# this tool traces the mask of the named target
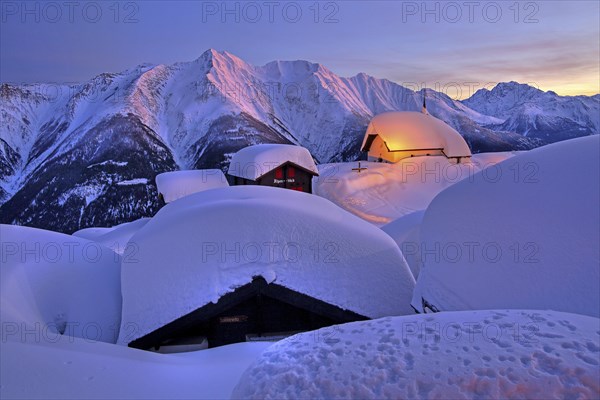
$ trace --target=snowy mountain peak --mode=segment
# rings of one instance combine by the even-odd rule
[[[597,98],[586,96],[560,96],[552,91],[545,92],[532,86],[511,81],[507,83],[500,83],[491,90],[483,89],[479,90],[471,97],[461,102],[470,108],[486,115],[493,115],[504,120],[502,124],[496,124],[492,129],[518,132],[525,136],[538,138],[548,142],[552,142],[570,138],[600,133],[600,105]]]
[[[244,68],[249,66],[247,63],[238,57],[228,52],[224,51],[220,52],[214,49],[210,48],[201,55],[195,62],[205,65],[209,68],[225,69]]]
[[[495,87],[490,90],[486,88],[478,89],[471,98],[477,98],[482,97],[489,100],[506,98],[513,99],[515,103],[521,100],[530,100],[551,92],[546,92],[527,84],[523,84],[513,81],[505,82],[498,83]]]

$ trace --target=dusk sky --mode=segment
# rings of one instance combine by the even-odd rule
[[[3,0],[1,4],[0,81],[16,83],[39,82],[82,82],[102,72],[118,72],[146,62],[157,64],[193,60],[209,48],[232,53],[253,64],[261,65],[273,60],[291,60],[302,59],[321,63],[341,76],[352,76],[361,72],[407,85],[422,85],[444,91],[452,97],[464,98],[470,95],[470,87],[491,87],[497,82],[514,80],[566,95],[600,93],[600,1],[538,1],[532,2],[496,1],[419,2],[403,1],[365,1],[295,2],[275,1],[237,2],[187,1],[87,2],[28,2]]]

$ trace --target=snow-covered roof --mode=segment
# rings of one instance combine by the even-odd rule
[[[55,339],[60,333],[69,336],[114,343],[117,339],[121,310],[120,259],[112,250],[97,243],[69,235],[33,228],[9,225],[0,225],[2,245],[2,261],[0,271],[0,319],[3,327],[8,326],[18,327],[14,335],[22,341],[36,340]]]
[[[198,192],[215,188],[228,187],[228,183],[222,171],[218,169],[207,169],[205,170],[188,170],[174,171],[162,173],[156,176],[156,181],[158,192],[162,194],[166,204],[185,196]]]
[[[132,237],[130,243],[135,243],[137,263],[122,263],[123,305],[121,343],[129,343],[209,303],[215,303],[224,295],[252,281],[254,277],[262,277],[269,283],[274,283],[325,302],[367,317],[408,314],[414,313],[409,304],[414,284],[414,280],[395,242],[381,230],[317,196],[262,186],[235,186],[193,194],[167,205],[149,222]],[[135,330],[124,328],[134,326]]]
[[[593,136],[560,142],[522,153],[477,174],[472,179],[464,180],[440,193],[427,208],[420,230],[419,250],[423,261],[415,290],[413,305],[418,309],[422,308],[422,299],[443,311],[475,309],[514,308],[548,309],[600,316],[600,209],[600,136]]]
[[[243,178],[253,180],[257,179],[287,162],[291,162],[315,175],[318,175],[318,170],[310,153],[306,148],[294,145],[278,144],[260,144],[249,146],[240,150],[232,156],[228,172],[229,175]]]
[[[374,117],[369,124],[361,147],[364,151],[368,151],[368,138],[372,135],[379,135],[390,151],[429,149],[442,149],[447,157],[466,157],[471,156],[471,152],[467,144],[461,135],[446,123],[430,115],[419,112],[406,111],[385,112]]]
[[[482,311],[454,312],[388,318],[337,325],[289,337],[268,348],[242,376],[230,398],[237,399],[498,399],[518,398],[523,399],[598,398],[600,377],[598,365],[600,319],[554,311],[488,310]]]

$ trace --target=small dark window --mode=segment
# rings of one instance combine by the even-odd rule
[[[277,168],[275,171],[275,179],[283,179],[283,170],[281,168]]]
[[[287,177],[290,178],[294,178],[295,176],[295,168],[291,167],[288,167],[287,172]]]

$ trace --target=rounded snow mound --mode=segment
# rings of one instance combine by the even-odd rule
[[[85,228],[75,232],[71,235],[97,242],[107,247],[126,258],[130,256],[136,249],[128,245],[129,239],[151,219],[149,218],[141,218],[131,222],[120,224],[111,228],[101,227],[95,227]]]
[[[123,304],[123,330],[120,342],[129,343],[211,302],[216,303],[219,298],[258,277],[339,307],[370,318],[414,313],[409,304],[414,286],[414,280],[395,242],[381,230],[317,196],[276,188],[256,186],[236,186],[197,193],[168,204],[157,215],[132,237],[129,243],[137,250],[134,262],[122,262]]]
[[[120,257],[111,250],[95,242],[64,234],[20,226],[0,225],[2,266],[0,270],[0,296],[2,308],[1,317],[4,340],[13,340],[24,342],[57,341],[62,334],[69,336],[114,343],[117,338],[121,314]]]
[[[596,135],[553,144],[519,155],[482,171],[471,180],[464,180],[440,193],[427,209],[421,226],[419,247],[422,264],[412,304],[420,311],[427,308],[449,311],[457,310],[511,308],[518,309],[550,309],[600,317],[600,137]]]
[[[225,176],[221,170],[217,169],[208,169],[206,170],[189,170],[173,171],[162,173],[156,176],[157,191],[163,196],[165,203],[174,201],[182,197],[198,192],[211,189],[225,187],[229,186]]]
[[[388,318],[338,325],[290,337],[269,347],[242,376],[231,397],[237,399],[290,399],[294,398],[327,399],[430,399],[517,398],[598,398],[600,394],[600,375],[599,362],[600,342],[599,319],[591,317],[557,312],[514,311],[464,311]]]
[[[403,216],[381,227],[381,229],[389,235],[397,244],[401,250],[410,269],[415,279],[418,277],[421,264],[420,254],[418,245],[419,241],[419,231],[425,211],[421,210]]]

